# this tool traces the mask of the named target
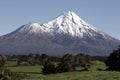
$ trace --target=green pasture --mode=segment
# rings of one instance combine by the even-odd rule
[[[23,66],[25,65],[20,66],[16,66],[16,62],[8,62],[8,69],[9,69],[13,72],[14,72],[27,75],[28,77],[25,79],[23,80],[120,80],[120,72],[112,71],[105,71],[106,67],[104,63],[99,61],[95,61],[91,63],[93,64],[92,65],[90,69],[88,70],[90,71],[83,71],[81,67],[77,67],[76,69],[78,69],[74,72],[59,73],[55,74],[45,75],[41,74],[42,68],[43,67],[39,65],[31,66]],[[25,63],[24,61],[23,65]]]

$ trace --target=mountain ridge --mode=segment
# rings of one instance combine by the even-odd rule
[[[42,53],[47,53],[53,55],[62,55],[66,53],[71,53],[75,54],[80,53],[87,53],[91,55],[107,55],[115,48],[120,44],[120,41],[99,30],[86,22],[83,20],[73,12],[71,11],[62,14],[56,18],[52,20],[42,24],[36,23],[30,23],[23,25],[19,28],[11,33],[0,37],[0,51],[3,51],[0,53],[9,53],[14,54],[12,53],[20,54],[37,53],[35,52]],[[107,51],[104,51],[105,50]]]

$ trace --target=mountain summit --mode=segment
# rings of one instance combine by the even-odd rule
[[[120,41],[99,30],[94,27],[83,20],[73,12],[71,11],[69,11],[69,12],[61,14],[61,15],[54,19],[43,24],[35,23],[30,23],[23,25],[19,28],[13,32],[11,33],[0,37],[0,52],[2,53],[19,54],[38,53],[46,53],[50,55],[62,55],[67,53],[71,53],[75,54],[80,53],[86,53],[92,55],[108,55],[111,51],[113,49],[117,47],[120,43]]]
[[[78,16],[73,12],[68,11],[70,12],[66,13],[64,13],[55,19],[51,21],[50,21],[47,23],[43,24],[43,25],[48,27],[52,29],[53,29],[54,33],[59,34],[68,34],[72,36],[81,37],[81,38],[87,36],[93,36],[91,37],[95,36],[99,36],[95,33],[100,33],[100,34],[104,36],[102,37],[108,37],[103,35],[106,35],[102,32],[98,30],[94,27],[91,25],[87,23]]]

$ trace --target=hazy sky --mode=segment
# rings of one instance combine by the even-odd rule
[[[120,39],[120,0],[0,0],[0,35],[3,35],[9,33],[13,31],[22,25],[30,22],[34,22],[43,23],[48,21],[56,17],[62,13],[70,11],[72,11],[74,12],[84,20],[90,24],[103,31],[107,33],[116,38]]]

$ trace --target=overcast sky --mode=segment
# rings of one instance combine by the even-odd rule
[[[101,30],[114,37],[120,39],[120,0],[0,0],[0,35],[8,34],[9,33],[15,30],[21,26],[21,25],[26,24],[30,22],[37,22],[41,24],[55,18],[56,17],[62,13],[70,11],[76,12],[75,13],[88,23],[94,26],[100,30]]]

